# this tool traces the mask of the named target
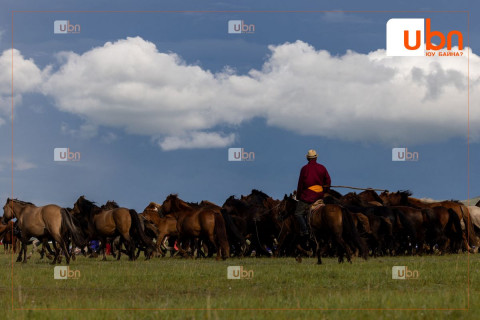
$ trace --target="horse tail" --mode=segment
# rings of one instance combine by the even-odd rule
[[[238,242],[242,244],[245,243],[245,238],[239,230],[238,228],[233,221],[231,216],[223,209],[221,209],[221,213],[225,223],[227,234],[227,235],[231,235],[231,237],[235,238]]]
[[[225,221],[220,212],[216,211],[214,211],[215,224],[214,229],[216,236],[220,246],[223,250],[222,254],[223,256],[222,258],[226,259],[230,254],[230,250],[227,235],[225,223]]]
[[[461,241],[462,239],[462,232],[461,223],[457,213],[452,209],[448,208],[449,215],[449,219],[448,221],[445,229],[448,231],[451,226],[453,225],[455,229],[456,230],[454,234],[456,242],[457,241]]]
[[[73,219],[71,215],[65,208],[61,208],[60,213],[61,211],[62,223],[62,229],[70,234],[75,245],[82,247],[86,244],[86,241],[82,233],[76,226],[73,221]]]
[[[138,235],[140,239],[146,247],[152,247],[153,249],[153,243],[151,239],[147,236],[143,228],[142,227],[138,214],[134,209],[129,209],[129,211],[131,218],[133,230],[134,232],[136,229],[136,234]]]
[[[401,209],[395,208],[394,207],[394,212],[397,218],[400,223],[403,230],[406,230],[402,233],[409,237],[410,235],[410,241],[413,245],[417,243],[417,234],[415,229],[411,222],[409,221]],[[408,248],[408,239],[406,242]]]
[[[464,212],[463,205],[460,205],[460,209],[462,213],[462,215],[466,228],[465,228],[467,233],[468,241],[471,246],[477,246],[477,241],[475,237],[475,234],[473,226],[468,209],[469,208],[466,208],[466,212]]]
[[[368,252],[366,248],[365,244],[361,239],[355,226],[352,216],[344,207],[340,206],[342,213],[343,236],[347,235],[350,239],[351,244],[358,249],[361,256],[366,260],[367,258]]]

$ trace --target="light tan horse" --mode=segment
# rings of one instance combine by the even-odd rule
[[[59,260],[60,250],[62,248],[66,258],[67,265],[70,260],[70,256],[67,244],[70,235],[75,244],[79,245],[83,245],[84,241],[79,231],[74,224],[71,216],[65,209],[53,204],[38,207],[31,203],[13,199],[7,199],[4,209],[3,222],[6,222],[16,217],[21,233],[21,238],[22,246],[16,262],[22,262],[22,251],[23,253],[23,263],[27,263],[27,245],[30,238],[35,237],[39,239],[52,239],[55,250],[55,257],[52,262],[53,265]],[[56,247],[56,243],[60,244],[60,248]]]

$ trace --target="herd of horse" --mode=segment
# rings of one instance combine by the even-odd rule
[[[0,239],[15,246],[17,237],[21,245],[16,261],[27,263],[27,245],[34,239],[43,247],[39,251],[42,259],[45,253],[53,255],[52,264],[59,263],[64,255],[67,265],[80,252],[92,256],[96,254],[90,245],[94,240],[100,244],[99,251],[106,260],[106,245],[110,244],[112,255],[119,260],[123,252],[131,260],[136,260],[142,251],[146,258],[180,255],[184,257],[211,257],[215,255],[216,259],[247,256],[293,256],[300,262],[302,256],[316,256],[320,265],[324,256],[337,257],[339,262],[343,262],[345,257],[350,263],[353,255],[364,258],[388,255],[411,255],[456,253],[466,251],[473,253],[478,250],[480,231],[480,201],[474,206],[467,206],[457,201],[430,202],[412,197],[409,191],[387,192],[378,193],[370,189],[357,194],[352,192],[343,195],[331,189],[321,203],[314,205],[307,216],[310,228],[310,241],[306,247],[299,244],[297,221],[294,214],[297,204],[295,194],[286,195],[280,200],[274,199],[263,192],[254,189],[249,195],[238,198],[231,196],[220,206],[208,201],[197,203],[186,202],[173,193],[160,204],[151,201],[140,215],[134,210],[118,206],[113,200],[101,206],[81,195],[71,209],[52,204],[38,207],[32,203],[14,199],[7,199],[0,227]]]

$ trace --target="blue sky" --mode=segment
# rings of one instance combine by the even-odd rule
[[[467,35],[466,13],[361,12],[311,13],[139,13],[17,12],[13,14],[14,82],[15,89],[13,131],[14,151],[13,196],[39,205],[53,203],[71,207],[80,194],[99,203],[115,199],[120,205],[142,210],[151,201],[161,202],[171,192],[188,201],[211,200],[221,205],[229,195],[247,194],[254,187],[276,198],[295,189],[299,172],[308,149],[314,148],[331,175],[333,184],[385,188],[390,190],[411,189],[416,196],[438,199],[467,199],[467,66],[465,58],[385,57],[385,25],[390,18],[431,18],[433,29],[446,33],[455,28]],[[4,6],[0,12],[0,137],[0,202],[12,195],[10,158],[12,120],[10,112],[11,28],[11,10],[415,10],[470,10],[470,196],[480,195],[479,144],[480,113],[478,109],[479,67],[478,11],[470,1],[460,5],[445,1],[425,1],[418,5],[344,1],[337,4],[312,2],[276,2],[232,4],[218,2],[207,5],[195,1],[163,4],[151,0],[140,3],[95,1],[93,6],[80,2],[51,1],[46,8],[34,0]],[[419,153],[419,162],[391,162],[393,147],[404,147]],[[53,148],[66,147],[82,155],[79,162],[53,162]],[[255,153],[255,161],[229,162],[226,155],[229,147],[238,147]],[[241,20],[256,27],[254,34],[227,34],[228,20]],[[79,34],[53,34],[54,20],[67,20],[82,27]]]

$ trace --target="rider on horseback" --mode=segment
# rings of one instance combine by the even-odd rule
[[[297,198],[298,202],[295,213],[295,216],[299,226],[298,234],[300,239],[300,245],[305,248],[308,248],[309,237],[309,228],[307,228],[308,219],[308,215],[311,205],[324,197],[324,192],[328,192],[329,188],[324,186],[331,186],[331,180],[327,170],[323,165],[316,163],[317,155],[316,151],[311,149],[306,156],[309,163],[302,167],[299,178],[297,190]]]

